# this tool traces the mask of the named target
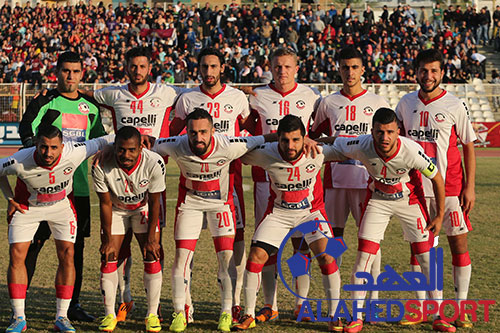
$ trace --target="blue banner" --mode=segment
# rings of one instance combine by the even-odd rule
[[[22,144],[18,131],[19,127],[19,123],[9,122],[1,122],[0,125],[0,146],[16,146],[22,145]]]

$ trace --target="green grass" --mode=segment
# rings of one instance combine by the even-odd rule
[[[500,200],[500,158],[478,158],[476,190],[477,196],[476,205],[471,215],[474,231],[469,234],[469,247],[473,268],[469,299],[498,299],[499,293],[500,266],[496,263],[499,255],[498,208]],[[196,250],[192,292],[195,306],[195,324],[188,326],[187,332],[200,332],[216,330],[220,307],[216,268],[216,257],[209,232],[205,230],[202,234]],[[55,312],[55,301],[54,278],[57,265],[54,243],[50,240],[41,252],[32,285],[28,292],[26,304],[29,332],[44,332],[52,329]],[[103,316],[103,309],[99,286],[99,215],[96,196],[92,192],[92,236],[86,240],[84,282],[81,295],[81,302],[88,311],[97,316]],[[177,194],[177,168],[170,162],[167,175],[168,205],[168,225],[163,232],[164,245],[166,253],[162,295],[163,312],[168,321],[172,309],[170,275],[175,246],[173,239],[173,223],[174,207]],[[278,296],[281,317],[279,321],[257,327],[253,332],[297,332],[326,331],[327,323],[296,323],[291,318],[294,299],[280,281]],[[143,269],[137,244],[133,242],[132,291],[137,307],[126,322],[119,324],[115,332],[136,332],[144,330],[145,298],[142,281]],[[408,271],[409,248],[402,238],[402,232],[398,222],[394,220],[389,226],[382,244],[382,265],[389,264],[399,272]],[[8,261],[7,223],[0,223],[0,232],[5,239],[0,245],[0,327],[7,327],[10,314],[10,307],[6,279]],[[355,225],[351,219],[347,227],[345,239],[349,249],[344,256],[341,273],[343,283],[349,283],[351,270],[354,263],[357,245]],[[474,332],[500,332],[499,309],[496,305],[490,308],[490,322],[482,323],[483,311],[478,311],[479,322],[475,323]],[[366,325],[365,332],[406,332],[431,331],[431,324],[426,324],[404,329],[399,325],[383,323],[375,326]],[[444,298],[454,298],[451,270],[451,260],[445,237],[441,236],[441,245],[445,248],[444,275],[445,287]],[[253,196],[250,190],[245,192],[247,220],[246,239],[248,248],[253,229]],[[323,294],[321,280],[312,279],[310,296],[321,298]],[[407,292],[381,292],[380,298],[412,298],[414,294]],[[97,323],[74,323],[77,330],[83,332],[97,331]],[[249,174],[249,167],[244,167],[244,181],[251,190],[252,180]],[[0,201],[0,220],[5,221],[5,200]],[[315,263],[313,277],[318,277],[318,269]],[[349,298],[349,294],[343,290],[340,297]],[[263,306],[260,292],[257,307]],[[163,325],[164,332],[169,329],[166,321]]]

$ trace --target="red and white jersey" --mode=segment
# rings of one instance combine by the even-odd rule
[[[419,171],[428,178],[433,178],[436,174],[438,170],[431,160],[424,152],[421,146],[410,139],[403,137],[398,137],[397,147],[397,151],[391,156],[387,158],[381,157],[376,150],[371,135],[363,135],[356,138],[336,138],[334,145],[330,145],[324,146],[323,151],[326,160],[358,159],[366,168],[371,177],[368,188],[379,197],[388,200],[396,200],[410,197],[410,204],[415,199],[419,199],[423,200],[424,196],[421,178]]]
[[[300,117],[307,131],[308,131],[313,114],[317,108],[321,99],[321,95],[317,89],[308,87],[308,86],[296,83],[294,88],[287,92],[283,93],[277,90],[272,84],[262,87],[254,89],[257,96],[251,95],[249,99],[251,112],[255,113],[257,120],[255,132],[256,135],[273,133],[277,131],[279,121],[286,115],[291,114]],[[260,168],[252,167],[252,174],[253,180],[257,182],[265,182],[267,181],[265,172]]]
[[[341,90],[322,99],[317,110],[312,129],[317,133],[325,133],[330,136],[343,137],[356,137],[360,135],[370,134],[372,126],[372,119],[375,112],[382,107],[390,107],[387,101],[382,97],[366,90],[352,97],[347,95]],[[369,177],[364,166],[358,160],[346,160],[338,163],[334,162],[326,164],[324,178],[325,188],[335,188],[362,189],[366,188],[367,182]]]
[[[445,182],[446,196],[457,196],[461,193],[463,178],[463,172],[460,153],[457,146],[458,139],[467,144],[476,140],[476,136],[469,118],[469,110],[466,103],[444,90],[441,94],[434,99],[424,102],[417,91],[405,95],[397,105],[396,113],[405,130],[405,136],[414,140],[423,147],[425,152],[433,161],[441,172]],[[432,184],[424,179],[424,188],[426,196],[433,197]]]
[[[145,206],[148,202],[148,193],[156,193],[165,191],[165,165],[162,157],[155,153],[144,148],[135,166],[129,170],[121,168],[115,158],[107,161],[102,161],[97,165],[93,165],[92,170],[95,192],[103,193],[110,192],[111,198],[114,208],[125,210],[133,210]]]
[[[240,157],[257,146],[264,143],[264,139],[262,136],[252,137],[229,137],[224,135],[216,134],[212,137],[211,148],[205,155],[198,156],[193,153],[190,147],[187,135],[156,140],[153,150],[157,152],[162,156],[169,156],[175,160],[181,170],[179,189],[178,206],[181,204],[192,206],[196,210],[214,208],[218,205],[227,203],[232,204],[232,194],[233,190],[232,177],[229,177],[230,163],[234,160]]]
[[[52,167],[46,167],[39,165],[36,156],[36,147],[27,148],[19,151],[9,157],[0,160],[0,176],[9,175],[14,175],[18,176],[15,191],[15,201],[19,203],[23,208],[27,209],[31,206],[50,206],[65,199],[72,192],[73,174],[77,167],[85,160],[96,153],[106,145],[113,142],[115,135],[109,135],[98,138],[77,143],[66,142],[58,159]]]
[[[94,92],[94,97],[102,106],[111,110],[113,117],[113,123],[115,131],[124,126],[131,126],[135,127],[143,134],[158,137],[169,137],[169,115],[176,99],[182,92],[182,88],[174,86],[162,84],[154,84],[148,82],[148,87],[141,95],[137,95],[132,92],[127,84],[121,86],[107,87]]]
[[[289,212],[296,211],[302,213],[306,210],[312,212],[318,210],[324,210],[323,192],[320,174],[325,155],[319,154],[314,158],[308,157],[304,154],[294,162],[289,162],[284,160],[279,151],[277,142],[263,144],[245,155],[241,158],[242,162],[263,168],[267,172],[270,182],[270,193],[267,212],[275,210],[284,210]]]
[[[175,116],[184,120],[188,114],[198,107],[205,109],[212,115],[213,119],[214,127],[217,133],[233,136],[240,136],[239,119],[244,119],[249,116],[250,112],[247,98],[243,92],[237,89],[231,87],[224,84],[219,92],[211,95],[200,86],[188,90],[181,95],[175,105]]]

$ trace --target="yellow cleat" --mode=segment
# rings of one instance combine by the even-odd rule
[[[179,313],[174,312],[172,315],[173,319],[171,324],[169,328],[170,331],[175,332],[183,332],[185,329],[187,325],[186,319],[183,312],[179,312]]]
[[[467,314],[464,315],[464,320],[457,319],[455,322],[455,326],[457,327],[464,328],[473,328],[473,324],[470,320]]]
[[[159,318],[157,315],[150,313],[148,317],[146,319],[145,317],[146,331],[149,332],[160,332],[161,330],[161,326]]]
[[[117,320],[115,316],[112,314],[110,314],[105,317],[104,317],[99,326],[99,330],[101,331],[108,332],[113,332],[117,324]]]

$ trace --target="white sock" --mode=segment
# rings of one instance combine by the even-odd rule
[[[192,258],[193,251],[183,248],[177,248],[176,251],[174,262],[172,269],[172,273],[171,277],[172,281],[173,305],[175,312],[180,312],[185,310],[186,298],[186,290],[188,286],[188,280],[190,272],[189,266]]]
[[[245,302],[245,314],[250,315],[255,318],[255,310],[257,294],[261,284],[260,273],[251,272],[247,269],[245,269],[244,280]]]
[[[472,269],[471,264],[466,265],[468,266],[457,266],[453,265],[453,272],[455,291],[455,296],[460,305],[461,302],[467,299]]]
[[[376,281],[378,276],[379,276],[381,269],[381,250],[380,247],[375,257],[373,263],[372,262],[371,272],[370,272],[374,280],[375,281]],[[374,290],[370,291],[370,299],[374,300],[378,300],[379,298],[379,291],[377,290]]]
[[[307,297],[309,291],[310,285],[310,277],[308,274],[304,274],[294,279],[295,289],[296,294],[303,297]],[[295,301],[296,308],[302,304],[304,300],[303,298],[297,297],[296,298],[296,303]],[[306,251],[299,251],[300,253],[304,255],[308,255],[309,259],[311,258],[309,250],[304,250]],[[309,269],[309,274],[310,272],[310,267]]]
[[[233,292],[233,305],[240,305],[241,299],[241,292],[243,285],[243,280],[245,269],[245,265],[247,260],[246,256],[245,243],[242,239],[242,241],[234,242],[233,249],[234,261],[236,269],[236,281],[235,286]]]
[[[420,303],[421,304],[424,302],[422,301],[426,299],[426,292],[421,290],[417,290],[419,291],[415,291],[417,301],[418,299]],[[422,272],[420,265],[412,265],[414,264],[410,265],[411,272]],[[419,307],[420,309],[420,306]]]
[[[339,302],[340,296],[340,292],[341,280],[339,270],[338,270],[333,273],[328,275],[322,274],[323,285],[328,301],[328,316],[333,317],[336,311]]]
[[[72,299],[66,299],[56,298],[56,319],[58,319],[60,317],[67,317],[67,313],[71,300]]]
[[[355,275],[356,272],[371,272],[372,263],[375,259],[376,255],[361,251],[358,250],[357,255],[356,262],[353,268],[351,279],[352,284],[364,284],[364,279],[357,278]],[[357,309],[362,308],[364,304],[364,299],[366,296],[366,291],[352,291],[351,294],[352,299],[358,300],[357,303]],[[357,318],[352,320],[362,320],[362,313],[357,311]]]
[[[131,302],[132,300],[130,285],[130,281],[132,261],[132,257],[130,256],[125,259],[118,261],[118,269],[117,267],[118,275],[118,287],[119,293],[120,303]]]
[[[221,313],[224,312],[231,313],[233,294],[233,288],[236,282],[236,269],[234,263],[233,254],[233,250],[225,250],[217,252],[218,266],[218,274],[217,274],[220,287],[221,295]]]
[[[103,269],[107,269],[101,266],[101,291],[103,296],[103,300],[105,309],[105,316],[112,314],[116,316],[115,310],[116,292],[118,284],[119,276],[117,269],[116,271],[117,263],[116,261],[114,262],[108,262],[108,266],[111,266],[108,273],[102,273]]]
[[[262,285],[265,303],[271,305],[273,310],[276,311],[278,310],[276,297],[277,293],[276,267],[276,264],[270,264],[272,265],[267,265],[263,267],[262,272]]]
[[[192,308],[192,299],[191,290],[192,276],[192,272],[194,264],[194,253],[191,259],[190,263],[186,268],[186,278],[187,286],[185,290],[186,291],[185,304],[186,305],[190,308]]]
[[[429,282],[430,276],[429,278],[430,272],[430,255],[429,251],[424,253],[415,255],[420,265],[422,272],[426,277]],[[438,306],[440,306],[442,302],[442,292],[436,289],[437,290],[429,291],[428,293],[429,299],[435,300],[437,302]],[[435,314],[435,318],[437,317]]]
[[[16,299],[10,299],[11,304],[15,320],[16,319],[19,317],[21,317],[25,318],[25,300],[24,298],[20,299],[22,298]]]
[[[157,315],[157,311],[160,301],[162,282],[162,276],[161,265],[158,261],[159,269],[159,271],[155,273],[149,273],[144,270],[144,274],[143,279],[146,292],[148,310],[147,315],[152,314]],[[154,266],[156,262],[144,262],[145,266],[147,265]],[[158,267],[155,267],[155,272]]]

